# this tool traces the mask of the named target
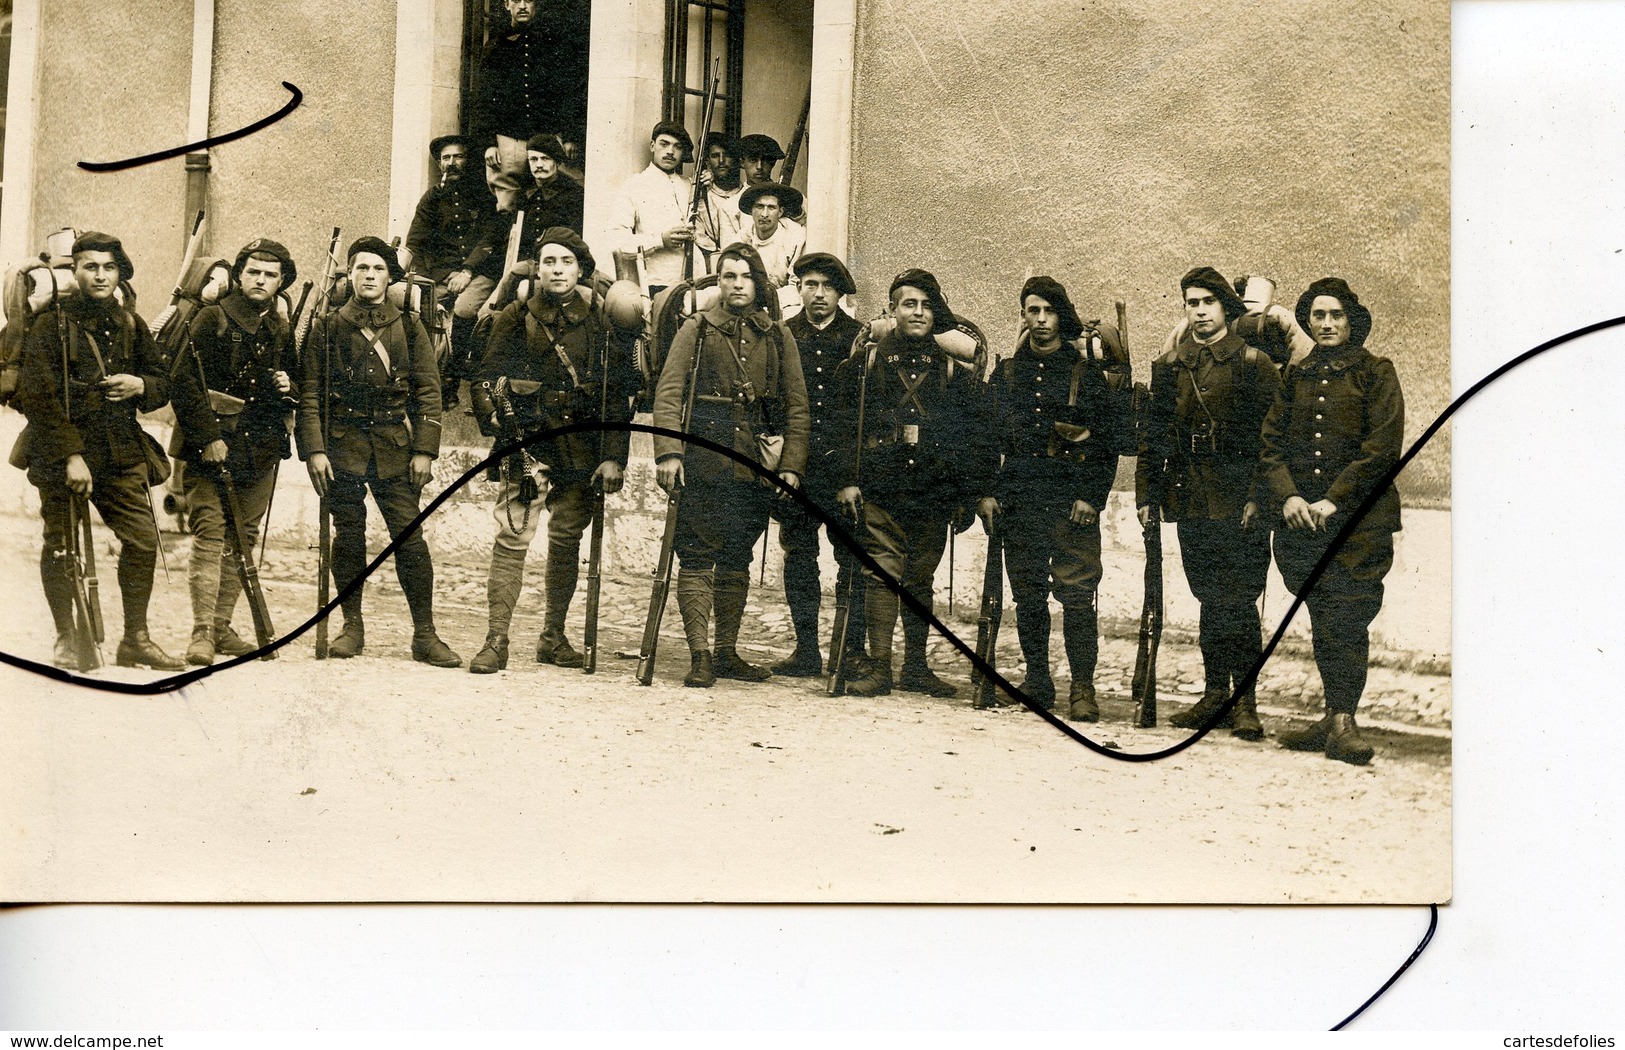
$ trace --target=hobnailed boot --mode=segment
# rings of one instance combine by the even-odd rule
[[[847,676],[846,691],[850,694],[864,697],[890,695],[893,685],[892,662],[892,640],[899,611],[899,601],[896,595],[887,588],[877,585],[865,587],[865,605],[869,655],[861,667],[854,665]]]
[[[415,626],[411,643],[411,654],[414,661],[426,663],[436,667],[447,668],[461,667],[462,659],[439,638],[433,624],[429,623]]]
[[[1255,689],[1250,689],[1241,696],[1232,712],[1231,723],[1231,735],[1245,740],[1254,741],[1261,740],[1264,735],[1264,728],[1257,715]]]
[[[57,667],[70,670],[82,670],[71,633],[59,633],[56,638],[53,649],[52,663]]]
[[[1229,699],[1229,691],[1222,687],[1215,688],[1210,686],[1197,703],[1184,711],[1170,717],[1169,724],[1174,727],[1191,729],[1204,727],[1212,720],[1214,715]],[[1213,728],[1226,728],[1232,725],[1234,711],[1218,722]]]
[[[130,667],[146,667],[154,670],[173,671],[183,670],[186,665],[184,661],[170,656],[151,639],[145,628],[126,631],[117,648],[116,665]]]
[[[579,668],[584,666],[584,657],[566,640],[564,628],[570,602],[575,593],[578,571],[577,566],[578,548],[556,549],[550,543],[547,566],[544,575],[544,628],[538,640],[536,654],[537,662],[567,668]]]
[[[716,680],[712,655],[709,651],[702,650],[691,653],[691,669],[682,682],[686,687],[699,688],[710,688]]]
[[[1071,677],[1067,716],[1068,720],[1079,722],[1095,722],[1099,720],[1099,711],[1094,684],[1099,648],[1098,616],[1094,594],[1090,594],[1088,602],[1077,602],[1063,606],[1062,621],[1063,640]]]
[[[1356,765],[1369,764],[1375,750],[1360,734],[1353,714],[1340,712],[1330,716],[1331,722],[1325,753],[1328,758]]]
[[[472,674],[491,674],[505,669],[508,663],[509,649],[509,640],[507,634],[488,633],[483,647],[470,662],[469,669]]]
[[[1088,682],[1074,681],[1070,687],[1067,717],[1069,721],[1093,723],[1099,721],[1099,710],[1093,685]]]
[[[715,673],[717,677],[752,682],[765,681],[773,675],[768,668],[748,663],[737,653],[736,645],[748,594],[749,582],[749,571],[729,570],[717,570],[715,574],[715,606],[716,622]]]
[[[212,630],[205,626],[194,626],[185,656],[187,663],[196,666],[209,666],[213,664],[216,652]]]
[[[351,612],[346,608],[343,629],[329,644],[329,655],[334,658],[345,659],[357,657],[363,652],[365,643],[364,624],[360,611]]]
[[[1047,669],[1035,665],[1029,661],[1027,674],[1018,689],[1034,704],[1044,710],[1053,710],[1055,705],[1056,691],[1052,676]]]
[[[888,650],[876,652],[862,662],[862,666],[853,666],[853,674],[847,677],[845,688],[848,694],[865,697],[889,695],[893,688],[892,665],[892,653]]]
[[[1279,739],[1281,746],[1288,749],[1303,751],[1325,751],[1332,726],[1333,715],[1328,711],[1320,720],[1303,729],[1281,733]]]
[[[957,687],[939,678],[929,666],[923,652],[911,656],[905,649],[904,663],[898,679],[898,688],[903,691],[921,692],[937,698],[952,698],[959,692]],[[1050,687],[1050,705],[1053,706],[1053,683]]]
[[[254,652],[258,646],[252,645],[238,635],[230,624],[221,624],[217,623],[213,629],[214,649],[217,654],[232,658]]]

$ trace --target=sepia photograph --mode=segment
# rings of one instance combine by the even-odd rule
[[[0,172],[0,446],[0,796],[0,901],[1429,904],[1452,898],[1452,432],[1412,445],[1450,401],[1451,10],[1445,3],[962,0],[293,0],[134,0],[117,6],[0,0],[4,162]]]

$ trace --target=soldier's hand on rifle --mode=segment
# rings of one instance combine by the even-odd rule
[[[1092,526],[1098,523],[1099,519],[1098,511],[1086,501],[1079,499],[1074,501],[1070,514],[1070,522],[1082,526]]]
[[[681,247],[693,241],[695,235],[692,227],[685,224],[672,227],[662,233],[662,245],[669,249]]]
[[[325,499],[328,494],[330,484],[334,478],[329,459],[325,453],[316,452],[310,455],[307,461],[307,469],[313,487],[319,498]]]
[[[976,513],[981,520],[985,531],[991,533],[994,527],[995,520],[1002,512],[1002,508],[995,497],[984,497],[978,502]]]
[[[854,520],[857,520],[862,508],[863,501],[860,489],[856,486],[846,486],[837,493],[837,503],[843,511]]]
[[[794,489],[800,489],[800,476],[794,472],[788,471],[781,471],[778,476],[787,485]],[[782,500],[789,501],[793,498],[781,490],[778,497]]]
[[[1160,521],[1160,515],[1157,507],[1151,504],[1147,504],[1138,508],[1138,518],[1142,528],[1149,528],[1151,525]]]
[[[473,274],[464,268],[452,274],[448,278],[446,284],[449,291],[454,295],[459,294],[471,283]]]
[[[129,374],[121,373],[107,376],[99,384],[105,398],[108,402],[115,403],[141,396],[145,390],[145,381],[141,377]]]
[[[624,473],[618,462],[613,460],[606,460],[600,464],[595,471],[592,479],[606,495],[618,492],[624,486]]]
[[[1323,499],[1307,506],[1308,510],[1315,521],[1315,527],[1319,529],[1328,529],[1328,519],[1337,512],[1337,507],[1329,500]]]
[[[1314,517],[1310,510],[1309,504],[1301,496],[1293,495],[1286,500],[1283,507],[1283,518],[1290,529],[1307,529],[1314,530],[1316,526]]]
[[[1245,530],[1251,529],[1259,514],[1259,509],[1256,502],[1249,500],[1244,506],[1241,517],[1241,528]]]
[[[702,191],[708,191],[714,180],[709,167],[702,165],[696,175],[696,184],[700,187]]]
[[[670,494],[682,488],[684,484],[683,460],[681,456],[671,456],[657,463],[656,472],[657,483],[662,490]]]
[[[84,458],[78,454],[73,454],[68,457],[65,464],[66,484],[70,491],[76,495],[83,496],[88,496],[92,489],[92,477]]]
[[[202,451],[202,458],[205,463],[217,464],[225,462],[228,456],[228,449],[226,443],[221,439],[217,439],[205,445]]]
[[[411,458],[409,472],[410,481],[413,486],[421,488],[431,480],[432,474],[433,457],[422,453],[416,453]]]
[[[290,394],[292,390],[291,378],[287,372],[283,370],[276,370],[272,375],[273,385],[278,393],[284,395]]]

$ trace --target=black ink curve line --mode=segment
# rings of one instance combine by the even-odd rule
[[[282,108],[270,115],[235,131],[209,137],[204,140],[128,159],[108,162],[79,161],[76,166],[87,171],[98,173],[113,172],[160,161],[240,139],[265,128],[289,115],[302,103],[303,92],[290,82],[283,81],[281,86],[290,92],[292,97]]]
[[[1430,904],[1430,917],[1428,926],[1419,943],[1407,958],[1382,986],[1349,1015],[1332,1027],[1329,1031],[1340,1031],[1356,1019],[1394,984],[1422,954],[1430,943],[1437,929],[1438,923],[1438,904]]]

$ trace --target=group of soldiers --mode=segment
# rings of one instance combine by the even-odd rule
[[[1014,296],[1022,327],[1014,351],[983,376],[980,330],[955,314],[933,273],[909,268],[889,283],[887,311],[864,325],[839,305],[858,288],[845,263],[829,253],[800,254],[789,264],[801,310],[783,321],[775,277],[755,245],[735,241],[714,255],[714,299],[696,294],[655,375],[637,368],[643,316],[628,316],[577,230],[552,225],[528,245],[530,283],[496,312],[470,378],[472,411],[484,431],[519,451],[502,465],[489,577],[489,631],[469,669],[503,671],[527,553],[545,507],[549,526],[538,662],[578,668],[586,661],[566,636],[584,532],[624,483],[635,398],[651,388],[656,483],[672,497],[677,602],[691,658],[685,686],[824,674],[818,529],[835,531],[837,634],[827,646],[851,695],[956,694],[926,660],[933,582],[950,534],[980,518],[1009,574],[1029,700],[1055,708],[1050,595],[1058,601],[1069,682],[1063,716],[1095,722],[1102,515],[1121,454],[1138,454],[1134,493],[1143,527],[1176,522],[1185,577],[1199,604],[1205,693],[1171,723],[1192,728],[1212,722],[1260,656],[1259,602],[1272,552],[1289,588],[1299,592],[1346,515],[1364,502],[1399,456],[1404,410],[1394,365],[1364,348],[1372,317],[1345,282],[1329,277],[1308,287],[1293,310],[1249,307],[1218,271],[1198,266],[1180,280],[1184,318],[1152,365],[1147,395],[1129,406],[1130,363],[1117,325],[1085,320],[1061,282],[1034,276]],[[330,296],[300,342],[277,301],[296,280],[296,264],[281,243],[255,238],[235,255],[229,292],[194,315],[181,348],[167,361],[142,319],[118,297],[135,270],[117,237],[85,232],[72,245],[74,293],[28,328],[17,404],[29,421],[25,463],[45,520],[40,573],[57,632],[56,663],[77,668],[70,536],[90,502],[121,541],[117,574],[124,613],[117,663],[171,671],[255,651],[231,623],[290,438],[334,527],[328,570],[342,592],[366,564],[366,492],[398,544],[393,562],[413,620],[412,659],[443,668],[463,663],[435,631],[431,550],[411,523],[441,444],[443,393],[434,347],[419,316],[392,302],[390,287],[406,277],[397,251],[377,236],[355,239],[344,254],[345,296]],[[1360,764],[1373,754],[1354,721],[1399,519],[1398,496],[1389,484],[1307,596],[1327,714],[1282,743]],[[148,491],[161,458],[136,418],[171,403],[190,510],[192,635],[182,660],[150,637],[146,617],[159,538]],[[754,551],[771,517],[778,517],[795,650],[771,668],[750,663],[737,648]],[[366,648],[359,582],[326,655],[354,658]],[[1263,737],[1251,685],[1221,723],[1243,740]],[[900,669],[892,653],[900,615],[904,645]],[[849,543],[880,567],[860,569]]]

